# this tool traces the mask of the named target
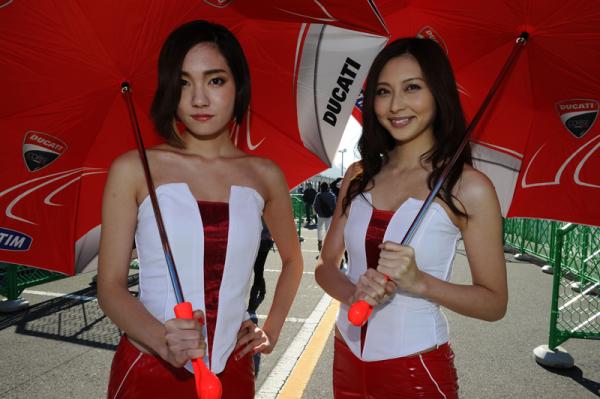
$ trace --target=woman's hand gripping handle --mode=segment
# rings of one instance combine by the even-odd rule
[[[221,383],[217,376],[211,372],[202,360],[203,359],[192,359],[192,365],[194,370],[197,396],[201,399],[220,399],[222,394],[222,388]],[[193,319],[193,312],[191,302],[183,302],[176,305],[174,309],[176,317],[182,319]]]

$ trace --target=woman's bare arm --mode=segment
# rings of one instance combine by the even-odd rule
[[[241,358],[250,351],[268,353],[273,350],[292,304],[302,277],[303,263],[299,242],[293,219],[290,197],[284,176],[280,169],[271,161],[261,160],[261,166],[257,173],[264,178],[265,196],[266,201],[263,217],[277,246],[278,252],[281,258],[282,266],[281,273],[277,281],[272,303],[262,329],[249,320],[243,323],[241,327],[236,348],[236,358]]]
[[[399,287],[406,291],[420,295],[451,310],[469,317],[492,321],[502,318],[506,311],[508,296],[505,262],[502,241],[502,222],[498,200],[493,186],[487,177],[475,170],[470,169],[463,172],[458,197],[465,207],[469,215],[469,219],[460,225],[472,277],[472,284],[464,285],[443,281],[419,270],[415,263],[414,250],[410,247],[388,242],[383,244],[379,262],[378,271],[391,277]]]
[[[273,164],[265,176],[269,182],[269,199],[264,210],[264,218],[278,249],[282,264],[282,270],[277,282],[272,303],[266,320],[262,329],[268,334],[270,339],[278,340],[279,335],[296,294],[302,277],[303,269],[303,260],[300,248],[299,240],[294,223],[289,192],[283,173],[278,167]]]
[[[350,181],[357,173],[359,166],[355,163],[349,167],[342,182],[331,224],[324,241],[320,256],[317,262],[315,273],[315,278],[317,282],[328,294],[342,303],[349,304],[354,303],[356,287],[340,270],[339,266],[345,249],[344,238],[344,230],[347,219],[347,214],[343,214],[342,208],[342,204],[347,192]]]
[[[117,159],[111,167],[106,185],[103,199],[101,239],[98,272],[98,300],[103,311],[114,323],[147,352],[155,354],[166,360],[175,366],[183,366],[190,358],[204,357],[204,342],[198,322],[194,320],[170,320],[163,324],[147,311],[141,302],[129,293],[127,285],[129,266],[137,220],[137,211],[138,207],[136,195],[137,185],[142,182],[141,167],[137,153],[130,152]],[[201,318],[203,313],[197,310],[194,317]]]

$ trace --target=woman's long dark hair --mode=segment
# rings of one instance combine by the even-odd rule
[[[404,54],[411,54],[419,64],[426,82],[434,98],[436,106],[435,118],[433,123],[434,145],[427,153],[423,154],[422,161],[431,163],[432,170],[428,178],[428,186],[431,190],[441,173],[444,167],[450,160],[458,148],[466,130],[466,121],[459,98],[456,83],[450,63],[442,48],[434,40],[415,38],[401,38],[390,43],[377,55],[367,76],[363,107],[363,131],[358,143],[358,149],[362,159],[360,163],[362,169],[351,181],[342,205],[345,213],[355,196],[373,188],[375,176],[389,160],[389,153],[397,144],[393,137],[378,121],[374,111],[374,102],[380,73],[389,60]],[[451,170],[440,191],[437,196],[448,205],[454,213],[467,217],[466,213],[460,210],[453,201],[452,190],[460,177],[465,164],[472,165],[470,146],[466,147]]]

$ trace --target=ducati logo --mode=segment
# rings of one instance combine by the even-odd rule
[[[421,28],[417,34],[416,33],[416,37],[424,39],[430,39],[434,41],[443,49],[446,54],[448,54],[448,50],[446,45],[442,38],[433,28],[429,26],[424,26],[426,27]]]
[[[25,135],[23,145],[23,156],[26,167],[31,173],[47,166],[53,162],[58,158],[66,151],[67,147],[65,143],[56,137],[41,132],[29,131]]]
[[[215,7],[220,8],[224,8],[231,4],[234,1],[232,0],[204,0],[204,2]]]
[[[599,111],[599,105],[598,101],[590,99],[569,99],[556,103],[556,110],[563,125],[568,131],[576,137],[580,138],[586,134],[591,129],[595,122]]]

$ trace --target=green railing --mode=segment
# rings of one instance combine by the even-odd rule
[[[302,223],[302,219],[304,218],[305,214],[304,202],[303,202],[301,194],[291,194],[292,207],[293,211],[293,215],[297,225],[297,231],[300,241],[303,241],[301,233]]]
[[[551,307],[549,341],[548,347],[552,350],[570,338],[600,339],[600,228],[543,220],[519,219],[505,219],[504,224],[504,239],[506,244],[515,248],[520,252],[535,256],[549,263],[553,268],[553,286]]]
[[[570,338],[595,339],[600,338],[600,229],[572,224],[566,224],[557,231],[557,245],[556,250],[558,267],[554,267],[553,297],[551,311],[549,347],[553,349]]]
[[[554,266],[555,260],[555,254],[553,250],[556,244],[556,232],[560,223],[554,221],[531,219],[505,219],[504,224],[504,239],[505,243],[517,249],[520,253],[531,255],[544,260]]]
[[[17,300],[22,293],[26,288],[66,277],[64,274],[7,263],[0,263],[0,295],[4,296],[7,300],[12,301]]]

